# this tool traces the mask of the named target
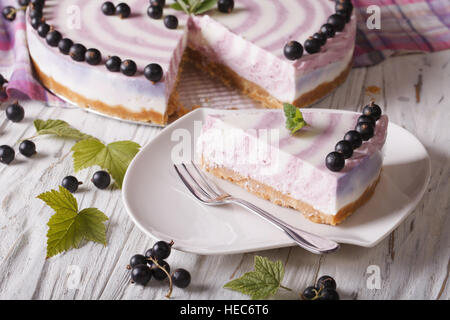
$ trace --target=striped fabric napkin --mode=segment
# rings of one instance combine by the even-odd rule
[[[358,28],[354,63],[356,67],[368,66],[378,63],[397,52],[425,51],[429,52],[450,49],[450,0],[353,0],[358,21]],[[44,101],[53,105],[57,104],[64,105],[62,101],[44,89],[33,76],[26,43],[25,24],[24,12],[20,11],[14,21],[10,22],[0,18],[0,72],[9,82],[5,91],[0,93],[0,102],[9,99],[32,99]],[[0,0],[0,10],[7,5],[17,6],[17,0]],[[379,12],[379,29],[377,29],[376,17]]]

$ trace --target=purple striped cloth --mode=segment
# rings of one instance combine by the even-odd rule
[[[354,63],[357,67],[368,66],[378,63],[396,52],[403,51],[426,51],[430,52],[448,49],[450,48],[450,0],[353,0],[358,20],[358,28]],[[45,101],[52,104],[65,105],[62,101],[44,89],[34,77],[28,53],[26,41],[24,11],[19,11],[14,22],[9,22],[0,17],[0,73],[9,79],[6,89],[0,93],[0,101],[11,99],[31,99]],[[376,5],[380,13],[380,29],[369,29],[367,22],[374,13],[369,9]],[[9,5],[17,7],[17,0],[0,0],[0,10]]]

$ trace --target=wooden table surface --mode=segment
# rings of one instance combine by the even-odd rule
[[[191,286],[186,290],[174,289],[174,299],[248,299],[244,295],[222,288],[226,282],[252,269],[254,254],[281,260],[286,266],[284,285],[293,288],[293,292],[280,290],[276,299],[298,299],[298,293],[313,283],[317,277],[326,274],[333,276],[338,284],[338,290],[342,299],[449,299],[450,239],[450,50],[438,53],[409,55],[392,58],[374,67],[353,69],[345,83],[320,103],[318,107],[357,110],[374,97],[391,120],[415,134],[428,150],[432,160],[432,178],[425,195],[415,210],[397,229],[374,248],[367,248],[345,245],[336,253],[318,256],[296,247],[227,256],[201,256],[175,251],[168,260],[172,267],[182,267],[190,270],[193,277]],[[129,284],[129,272],[125,267],[133,253],[143,253],[154,242],[142,233],[129,218],[122,203],[120,190],[99,191],[89,181],[95,169],[84,170],[77,174],[79,179],[86,182],[75,195],[82,208],[97,207],[109,217],[107,224],[107,246],[86,242],[82,247],[45,260],[47,223],[52,211],[35,197],[40,193],[57,187],[63,177],[73,173],[70,151],[73,142],[49,137],[39,137],[35,139],[39,153],[30,160],[18,154],[12,165],[0,165],[0,299],[164,299],[167,287],[166,283],[155,283],[145,288]],[[14,145],[17,151],[17,141],[34,135],[35,131],[32,123],[34,119],[63,119],[82,131],[98,137],[107,142],[130,139],[144,145],[157,135],[161,129],[115,121],[75,108],[49,107],[39,102],[23,102],[27,116],[21,123],[15,124],[7,120],[4,113],[5,105],[0,107],[0,144]],[[224,89],[208,100],[198,93],[195,97],[181,85],[180,94],[185,101],[199,99],[208,104],[237,104]],[[373,266],[380,271],[381,280],[379,289],[367,285]],[[207,86],[212,80],[204,78],[196,78]]]

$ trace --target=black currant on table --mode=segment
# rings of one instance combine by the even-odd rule
[[[129,76],[134,76],[137,71],[137,67],[136,63],[132,60],[128,60],[125,60],[121,63],[120,70],[124,75]]]
[[[326,36],[328,38],[333,38],[335,35],[336,31],[334,27],[331,24],[327,23],[323,25],[322,25],[320,29],[320,32]]]
[[[103,13],[104,14],[109,16],[114,15],[115,15],[116,11],[116,8],[112,2],[108,1],[102,4],[101,10]]]
[[[325,45],[326,41],[327,41],[327,37],[323,34],[319,32],[315,33],[314,33],[312,37],[316,40],[319,41],[321,46]]]
[[[90,48],[92,49],[88,49],[85,54],[85,59],[88,64],[92,65],[96,65],[100,64],[102,60],[102,56],[99,50],[94,48]]]
[[[155,6],[164,7],[165,5],[165,0],[150,0],[150,5]]]
[[[358,123],[355,128],[356,131],[360,133],[363,141],[367,141],[373,137],[374,135],[374,126],[369,123],[365,122],[363,123]]]
[[[103,171],[97,171],[93,176],[92,181],[95,186],[100,189],[105,189],[109,186],[111,182],[111,178],[108,172],[101,170]]]
[[[152,272],[150,268],[145,264],[139,264],[132,268],[131,274],[131,278],[133,282],[145,286],[150,280],[152,276]]]
[[[38,26],[37,31],[40,37],[45,38],[46,36],[49,32],[50,30],[50,26],[45,22],[43,22]]]
[[[303,47],[299,42],[295,41],[291,41],[287,43],[284,48],[284,54],[287,59],[292,60],[296,60],[301,58],[303,54]]]
[[[336,290],[337,286],[336,282],[331,276],[325,275],[321,277],[317,280],[317,282],[316,287],[320,289],[329,288],[335,290]]]
[[[167,278],[167,274],[160,268],[164,268],[167,272],[168,273],[170,273],[170,266],[166,261],[162,260],[158,260],[157,262],[159,266],[159,267],[155,265],[151,268],[152,276],[157,280],[161,281]]]
[[[110,56],[106,61],[105,65],[108,70],[112,72],[119,72],[121,68],[121,63],[122,63],[121,59],[117,56]]]
[[[165,15],[164,22],[165,26],[169,29],[176,29],[178,26],[178,18],[176,16],[172,15],[167,15],[166,17]]]
[[[169,257],[170,255],[173,242],[167,243],[169,242],[163,241],[158,241],[153,245],[152,250],[152,255],[155,259],[159,260],[163,260]]]
[[[18,0],[19,5],[22,6],[28,6],[28,5],[30,2],[30,0]]]
[[[148,258],[153,258],[153,254],[152,249],[148,249],[145,253],[145,257]]]
[[[220,12],[226,13],[230,13],[233,11],[234,7],[234,0],[219,0],[217,5]]]
[[[155,83],[161,80],[163,76],[163,71],[162,67],[158,64],[153,63],[148,65],[147,65],[144,70],[144,76],[149,80]]]
[[[147,258],[144,256],[140,254],[137,254],[132,257],[131,256],[130,262],[129,264],[131,268],[133,268],[138,265],[143,264],[147,264]]]
[[[36,9],[31,9],[30,12],[30,18],[35,18],[42,19],[43,17],[43,15],[42,10]]]
[[[62,36],[60,32],[56,30],[52,30],[54,31],[50,31],[46,36],[46,41],[50,46],[54,47],[58,46],[59,42],[62,38]]]
[[[325,161],[326,166],[330,171],[337,172],[341,171],[345,166],[345,156],[340,153],[335,151],[328,154]]]
[[[36,155],[36,146],[34,142],[29,140],[25,140],[21,142],[19,146],[19,152],[26,157],[32,157],[35,153]]]
[[[70,49],[73,45],[73,41],[72,40],[68,38],[63,38],[65,39],[61,39],[58,43],[58,47],[60,52],[66,55],[67,55],[70,53]]]
[[[327,23],[331,24],[334,28],[335,30],[339,32],[344,30],[346,22],[345,18],[342,15],[338,14],[333,14],[328,18]]]
[[[82,182],[79,182],[77,178],[73,176],[67,176],[62,180],[61,185],[62,187],[66,188],[69,192],[73,193],[77,191],[80,184],[82,184]]]
[[[306,288],[301,295],[301,298],[304,300],[315,300],[319,298],[319,289],[313,286],[310,286]]]
[[[342,140],[338,142],[335,147],[335,151],[342,154],[343,155],[345,159],[351,158],[351,157],[353,154],[353,148],[352,144],[348,141],[344,140]]]
[[[2,145],[1,147],[0,145],[0,163],[7,164],[7,165],[11,163],[14,160],[15,156],[15,151],[11,147],[6,145]]]
[[[191,277],[190,273],[187,270],[180,268],[174,271],[171,277],[174,285],[180,288],[184,288],[188,287],[191,281]]]
[[[87,50],[85,46],[81,44],[77,43],[76,43],[72,45],[69,50],[69,54],[72,59],[76,61],[81,62],[85,60],[85,54]]]
[[[120,16],[121,19],[128,18],[131,14],[131,9],[128,4],[124,3],[121,3],[117,5],[115,9],[116,14]]]
[[[3,7],[2,14],[5,20],[11,21],[15,20],[17,11],[14,7],[10,6]]]
[[[363,141],[362,137],[360,133],[354,130],[351,130],[346,133],[344,137],[344,140],[349,141],[352,145],[353,149],[357,149],[358,148],[362,145]]]
[[[382,114],[382,112],[381,108],[377,105],[373,103],[370,104],[365,106],[362,111],[363,115],[370,116],[372,116],[375,120],[375,121],[379,120]]]
[[[304,43],[304,48],[307,53],[312,54],[319,52],[321,47],[321,43],[320,40],[314,39],[313,37],[309,37]]]
[[[23,120],[24,118],[25,112],[23,107],[17,102],[17,101],[7,106],[6,111],[5,109],[7,119],[13,122],[19,122]]]
[[[337,291],[331,288],[323,288],[325,289],[321,290],[319,300],[325,300],[329,301],[336,300],[340,300],[339,293],[338,295]]]
[[[159,6],[156,6],[150,5],[147,10],[147,14],[150,18],[155,19],[159,19],[162,17],[163,13],[163,8]]]

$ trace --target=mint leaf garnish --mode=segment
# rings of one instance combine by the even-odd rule
[[[55,135],[64,138],[79,140],[85,139],[92,138],[92,136],[83,133],[76,129],[72,127],[66,122],[62,120],[45,120],[37,119],[33,121],[38,135]]]
[[[307,125],[299,108],[287,103],[286,103],[284,104],[283,105],[284,112],[286,119],[286,128],[291,131],[292,135]]]
[[[170,7],[174,9],[179,11],[183,11],[187,14],[192,14],[196,15],[204,13],[210,10],[215,6],[216,6],[218,0],[175,0],[175,3],[171,4]]]
[[[49,229],[47,233],[47,259],[64,251],[79,247],[82,240],[92,241],[106,245],[106,227],[103,223],[109,219],[101,211],[95,208],[84,209],[78,212],[78,205],[76,200],[72,194],[64,187],[60,186],[59,191],[53,190],[40,194],[37,198],[42,200],[56,212],[50,219],[47,225]]]
[[[131,141],[120,141],[111,143],[106,145],[97,139],[93,138],[79,141],[72,147],[74,168],[75,172],[79,171],[86,168],[97,165],[109,172],[115,181],[119,188],[121,188],[126,171],[131,161],[139,151],[140,145]]]
[[[276,294],[279,288],[282,287],[288,290],[288,288],[282,286],[281,283],[284,277],[285,270],[281,261],[272,262],[267,258],[259,256],[255,256],[254,263],[254,271],[248,272],[241,277],[227,283],[224,287],[250,296],[254,300],[265,299]]]

